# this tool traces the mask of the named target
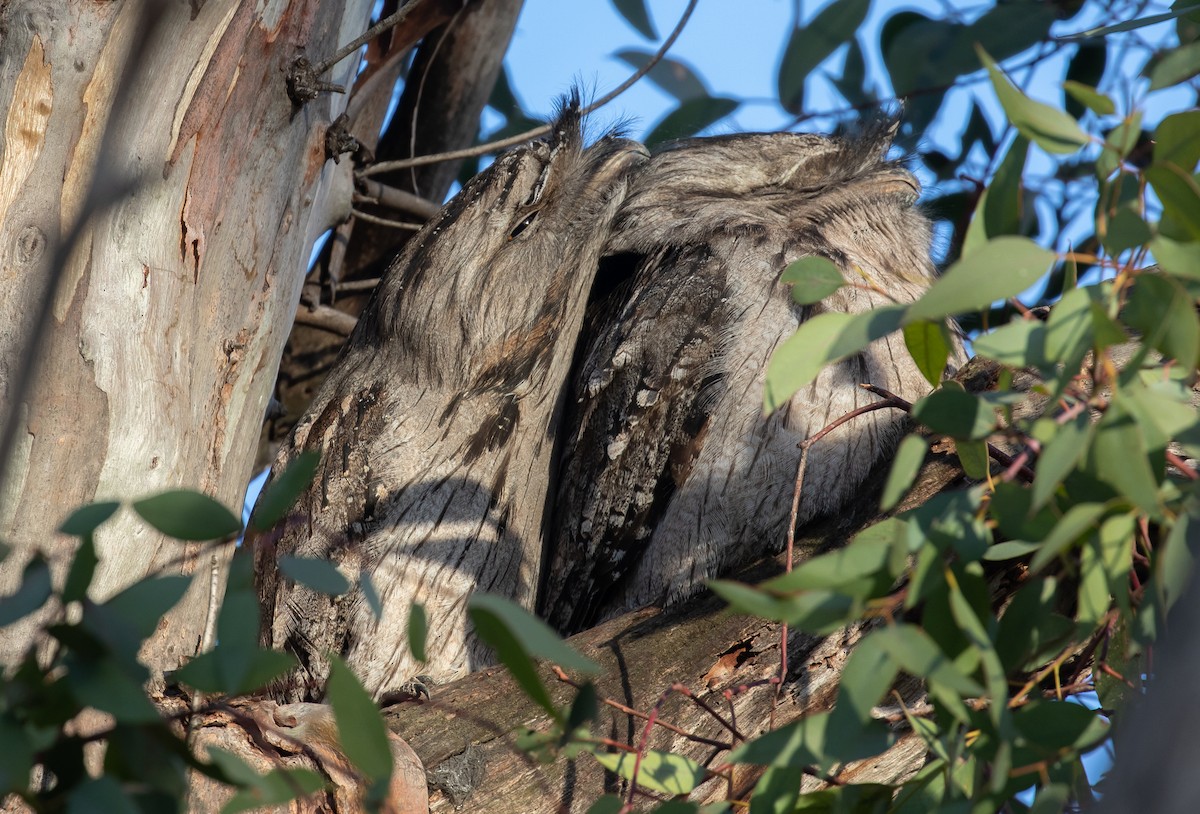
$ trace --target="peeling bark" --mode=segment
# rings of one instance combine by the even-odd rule
[[[0,593],[11,591],[35,548],[47,550],[58,569],[69,561],[75,541],[54,532],[71,508],[96,499],[133,498],[170,488],[197,488],[232,506],[239,505],[263,411],[298,298],[312,238],[346,214],[333,208],[335,187],[349,183],[349,167],[326,161],[323,130],[345,105],[344,96],[325,95],[296,110],[285,94],[282,69],[299,54],[323,54],[364,30],[371,3],[285,0],[267,5],[211,0],[191,14],[179,4],[165,4],[156,38],[134,43],[142,2],[63,3],[28,0],[0,6],[0,157],[0,395],[6,401],[57,246],[80,216],[98,160],[109,175],[139,180],[134,190],[91,218],[70,254],[32,392],[19,406],[18,442],[0,500],[0,535],[19,549],[0,572]],[[196,650],[209,607],[209,550],[166,540],[127,511],[116,515],[96,536],[101,558],[91,596],[100,601],[149,573],[199,574],[183,602],[165,618],[143,654],[152,669],[170,669]],[[129,49],[140,52],[143,68],[131,80],[126,114],[109,121]],[[9,661],[24,649],[39,616],[4,631],[0,656]],[[333,68],[329,79],[346,84],[355,68],[352,59]],[[107,124],[112,152],[100,154]],[[221,563],[231,548],[213,549]]]

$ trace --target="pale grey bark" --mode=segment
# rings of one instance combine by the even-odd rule
[[[323,130],[346,104],[343,96],[323,95],[297,110],[285,93],[282,69],[300,53],[319,57],[366,28],[369,0],[293,0],[268,5],[209,0],[192,15],[184,3],[165,3],[159,33],[151,42],[132,42],[144,7],[140,2],[68,3],[25,0],[0,7],[0,247],[0,392],[6,400],[56,247],[80,215],[97,160],[111,176],[138,181],[135,189],[89,220],[65,267],[34,389],[17,407],[20,424],[0,507],[0,534],[19,550],[1,566],[0,592],[11,591],[32,551],[45,549],[59,569],[68,562],[75,541],[54,532],[71,508],[96,499],[128,499],[171,488],[197,488],[238,507],[278,359],[294,314],[309,246],[317,235],[345,214],[349,198],[349,167],[326,161]],[[171,668],[196,650],[209,608],[208,551],[166,540],[125,510],[99,530],[100,562],[91,596],[101,600],[151,572],[197,574],[188,596],[163,622],[143,654],[152,668]],[[132,47],[142,59],[122,115],[110,117],[126,55]],[[4,631],[0,654],[9,661],[25,647],[36,618]],[[347,83],[354,68],[352,59],[332,69],[331,80]],[[111,153],[98,155],[106,126],[113,127]]]

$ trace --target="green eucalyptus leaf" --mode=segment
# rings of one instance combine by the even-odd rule
[[[955,442],[956,453],[965,474],[970,478],[977,481],[986,480],[990,467],[990,458],[987,442],[982,440],[972,441],[959,440]]]
[[[1132,205],[1124,205],[1118,209],[1108,223],[1107,231],[1104,237],[1104,247],[1114,258],[1127,250],[1142,246],[1150,242],[1153,236],[1150,226],[1145,222]]]
[[[1194,172],[1200,159],[1200,110],[1192,110],[1167,116],[1159,123],[1154,132],[1154,163],[1164,166],[1171,166],[1185,173]]]
[[[847,545],[804,561],[792,571],[767,580],[759,585],[760,590],[775,593],[785,593],[794,591],[838,588],[872,580],[881,573],[889,586],[894,576],[889,570],[891,553],[897,535],[903,531],[903,522],[892,517],[864,530]]]
[[[969,256],[961,259],[949,268],[920,299],[910,306],[905,317],[906,322],[922,319],[938,319],[989,307],[992,303],[1019,294],[1043,277],[1054,259],[1054,254],[1026,238],[1014,236],[1003,236],[988,241]]]
[[[997,562],[1024,557],[1040,548],[1040,544],[1021,541],[1006,541],[990,546],[982,559]]]
[[[830,720],[831,729],[827,736],[827,740],[839,729],[851,729],[870,724],[873,720],[872,710],[895,681],[900,669],[899,664],[893,659],[882,641],[886,628],[871,632],[854,647],[839,679],[837,704]],[[841,755],[831,754],[831,757],[846,759]],[[827,742],[825,751],[829,754]]]
[[[1093,503],[1080,503],[1072,506],[1065,512],[1062,518],[1043,542],[1041,549],[1034,557],[1030,565],[1032,571],[1039,571],[1047,564],[1083,536],[1096,530],[1100,519],[1107,510],[1105,504]]]
[[[633,752],[593,753],[594,757],[602,766],[627,780],[634,781],[643,788],[672,796],[690,793],[705,777],[705,767],[691,759],[680,755],[654,750],[646,750],[639,761]]]
[[[1200,281],[1200,241],[1179,242],[1158,234],[1148,244],[1163,271],[1173,276],[1189,281]]]
[[[896,452],[881,498],[881,510],[888,511],[897,505],[914,481],[924,461],[928,447],[926,440],[918,435],[908,435],[903,439]]]
[[[803,109],[804,82],[813,70],[843,44],[851,40],[869,11],[870,0],[844,0],[826,6],[808,23],[794,28],[784,52],[778,77],[779,102],[788,112],[797,113]]]
[[[907,350],[922,374],[932,387],[937,387],[941,381],[950,356],[952,339],[944,321],[938,320],[929,321],[921,320],[904,326],[903,334]]]
[[[1200,10],[1200,4],[1190,4],[1167,12],[1148,16],[1115,24],[1096,27],[1071,35],[1059,37],[1063,40],[1074,40],[1099,37],[1104,37],[1110,34],[1125,32],[1171,20]]]
[[[624,799],[618,796],[610,794],[606,794],[597,799],[589,808],[587,814],[619,814],[624,805]]]
[[[296,799],[306,797],[323,788],[325,784],[321,776],[311,770],[278,768],[271,771],[261,777],[253,787],[239,791],[222,807],[221,814],[238,814],[244,811],[260,810],[265,807],[282,805]]]
[[[226,538],[238,533],[242,527],[239,518],[219,502],[201,493],[189,490],[171,490],[133,503],[134,510],[150,525],[167,536],[186,541],[200,541]]]
[[[1038,458],[1032,490],[1032,508],[1037,509],[1046,504],[1060,485],[1081,460],[1090,443],[1094,427],[1087,410],[1083,408],[1075,416],[1059,425],[1054,435],[1043,448]]]
[[[634,28],[647,39],[652,41],[657,40],[658,36],[650,19],[646,6],[645,0],[612,0],[614,6],[620,15]]]
[[[360,682],[338,656],[330,654],[330,674],[326,689],[328,703],[332,706],[343,751],[353,764],[375,783],[385,785],[391,776],[393,767],[391,747],[380,711]]]
[[[1147,344],[1162,352],[1167,357],[1176,359],[1189,369],[1194,368],[1200,355],[1200,323],[1186,289],[1175,279],[1160,274],[1140,274],[1132,290],[1123,317],[1126,322],[1141,332]]]
[[[1029,138],[1018,133],[988,187],[986,199],[980,203],[987,238],[1020,234],[1023,220],[1023,197],[1024,189],[1022,179],[1029,150]]]
[[[103,607],[134,627],[142,638],[148,638],[157,628],[163,616],[182,599],[191,583],[191,577],[182,575],[169,575],[141,579],[103,603]]]
[[[1079,562],[1079,579],[1076,609],[1078,628],[1081,635],[1090,634],[1108,612],[1111,604],[1110,585],[1103,558],[1094,534],[1082,544]]]
[[[974,343],[975,352],[979,355],[1013,367],[1029,367],[1042,368],[1046,366],[1046,355],[1045,351],[1046,331],[1045,323],[1037,320],[1017,319],[987,334],[977,337]]]
[[[1172,164],[1160,164],[1156,162],[1144,171],[1144,175],[1153,187],[1163,206],[1164,220],[1159,230],[1173,239],[1200,240],[1200,185],[1192,174]],[[1167,220],[1171,225],[1168,230]]]
[[[793,285],[791,291],[793,300],[801,305],[815,304],[836,291],[846,283],[836,265],[826,258],[818,255],[809,255],[793,262],[786,267],[781,277],[781,283]]]
[[[1046,358],[1049,362],[1063,364],[1067,369],[1077,370],[1093,344],[1094,335],[1093,330],[1092,303],[1099,300],[1099,287],[1093,286],[1085,288],[1076,288],[1066,292],[1052,310],[1046,324],[1046,332],[1044,349]]]
[[[1120,494],[1148,513],[1158,516],[1157,482],[1149,463],[1144,435],[1133,416],[1113,402],[1097,426],[1095,438],[1088,455],[1089,470],[1094,472],[1102,481],[1111,485]]]
[[[1063,83],[1063,89],[1075,100],[1080,104],[1099,115],[1111,115],[1115,113],[1116,109],[1112,99],[1095,88],[1076,81],[1068,80]]]
[[[11,793],[18,793],[26,790],[29,785],[31,771],[33,767],[35,748],[25,728],[11,717],[10,713],[0,715],[0,743],[4,743],[4,748],[0,750],[0,794],[6,798]]]
[[[296,667],[296,659],[290,654],[257,648],[234,647],[219,644],[215,649],[199,655],[174,672],[176,680],[203,692],[230,696],[244,694],[259,690]]]
[[[769,362],[764,393],[764,412],[770,413],[787,402],[800,390],[812,383],[826,364],[859,352],[873,341],[886,336],[900,328],[905,309],[901,306],[887,306],[857,314],[830,312],[823,313],[801,323],[795,334],[778,346]]]
[[[153,724],[161,722],[162,718],[158,710],[149,700],[142,688],[143,675],[132,676],[126,665],[117,662],[115,658],[90,659],[72,658],[68,660],[68,669],[64,679],[73,696],[80,705],[92,707],[112,715],[121,724]]]
[[[694,98],[707,97],[709,93],[700,78],[683,62],[666,57],[661,57],[645,76],[664,91],[682,102]],[[643,69],[655,56],[652,52],[635,49],[626,49],[617,52],[616,56],[637,70]]]
[[[595,720],[598,714],[598,699],[595,685],[589,681],[581,686],[571,704],[564,727],[564,731],[569,733],[573,732]]]
[[[805,769],[800,767],[774,766],[767,769],[755,785],[749,808],[749,814],[791,814],[797,810],[798,803],[801,799],[801,784],[805,777]]]
[[[65,810],[67,814],[139,814],[144,810],[130,795],[131,789],[125,788],[116,778],[106,775],[88,779],[70,789],[67,795]]]
[[[476,594],[470,599],[469,608],[472,620],[477,622],[481,618],[487,616],[494,618],[509,630],[530,657],[550,661],[564,668],[586,674],[599,673],[599,666],[570,647],[546,624],[510,600],[491,594]]]
[[[825,754],[824,747],[830,712],[818,712],[804,717],[746,742],[737,747],[728,757],[731,763],[802,768],[823,763]]]
[[[985,690],[977,682],[957,669],[954,664],[925,631],[914,625],[898,623],[886,626],[872,634],[877,640],[877,645],[892,661],[896,667],[911,675],[940,684],[961,695],[968,696],[980,695]]]
[[[1049,153],[1071,153],[1090,142],[1087,134],[1082,131],[1075,120],[1063,111],[1030,99],[1012,84],[982,47],[977,46],[976,51],[981,61],[988,70],[994,89],[1011,123],[1024,135],[1032,140]]]
[[[243,547],[236,550],[230,561],[224,594],[217,621],[217,639],[221,646],[242,652],[250,652],[258,648],[259,610],[258,597],[254,582],[254,557],[252,551]]]
[[[995,639],[996,650],[1006,668],[1011,671],[1023,669],[1033,664],[1040,665],[1053,656],[1074,630],[1072,622],[1057,611],[1058,596],[1061,586],[1057,579],[1035,577],[1026,582],[1016,593],[1000,618]]]
[[[320,454],[311,450],[303,452],[290,462],[285,470],[277,477],[272,478],[265,486],[257,502],[249,525],[253,530],[262,531],[271,528],[285,517],[299,496],[311,483],[320,461]]]
[[[913,418],[938,433],[964,440],[977,440],[985,438],[996,429],[996,418],[994,410],[983,400],[977,396],[960,389],[945,387],[914,403],[912,410]]]
[[[1060,814],[1068,809],[1072,795],[1070,785],[1063,783],[1052,783],[1038,788],[1034,803],[1029,809],[1028,814]]]
[[[1200,73],[1200,43],[1192,42],[1169,50],[1154,63],[1149,73],[1151,91],[1167,88],[1189,79]]]

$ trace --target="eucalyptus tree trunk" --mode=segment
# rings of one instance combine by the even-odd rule
[[[326,161],[326,125],[344,109],[346,96],[323,94],[297,107],[285,91],[284,70],[298,55],[317,61],[367,28],[371,0],[279,0],[263,3],[216,0],[181,2],[14,0],[0,5],[0,399],[18,425],[0,500],[0,536],[17,549],[0,567],[0,595],[12,591],[33,551],[44,550],[60,579],[75,540],[55,532],[72,507],[98,499],[127,499],[173,488],[198,488],[232,507],[239,504],[284,341],[291,326],[312,241],[349,210],[350,164]],[[125,509],[96,533],[100,559],[91,596],[101,600],[151,572],[195,574],[185,600],[163,619],[143,654],[151,669],[171,668],[198,648],[208,613],[211,569],[228,559],[228,544],[210,559],[210,550],[165,539]],[[58,269],[61,273],[29,393],[12,392],[28,357],[39,306]],[[36,617],[4,631],[0,657],[9,662],[27,648]],[[347,85],[353,78],[354,59],[336,65],[324,79]],[[70,246],[66,239],[80,218],[87,218]],[[88,196],[94,177],[107,183]]]

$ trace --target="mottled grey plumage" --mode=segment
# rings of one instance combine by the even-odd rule
[[[800,440],[875,397],[856,385],[867,381],[914,399],[930,389],[908,356],[898,333],[830,369],[768,419],[760,415],[766,364],[777,345],[793,333],[800,321],[824,310],[858,312],[889,302],[878,292],[846,286],[815,307],[796,306],[779,278],[787,263],[806,255],[823,255],[837,264],[848,282],[871,283],[901,303],[915,299],[933,281],[929,222],[914,206],[920,188],[911,173],[885,158],[894,130],[882,126],[854,140],[792,134],[747,134],[683,141],[665,148],[640,170],[614,224],[606,254],[632,256],[638,265],[631,288],[613,301],[603,327],[582,353],[562,465],[551,556],[540,610],[550,622],[568,633],[637,606],[681,600],[730,567],[784,546]],[[798,520],[835,511],[851,499],[870,469],[897,442],[902,415],[880,410],[853,420],[811,448]]]
[[[319,695],[329,672],[325,652],[340,654],[376,697],[420,671],[442,681],[461,675],[482,657],[481,647],[468,630],[465,602],[475,589],[500,593],[532,608],[539,570],[556,415],[602,243],[626,188],[627,172],[646,155],[639,144],[610,137],[583,148],[577,100],[560,116],[551,139],[508,152],[472,181],[407,246],[390,268],[334,368],[272,468],[276,474],[305,449],[322,451],[318,476],[296,506],[304,522],[290,524],[276,544],[260,536],[255,551],[265,645],[297,655],[302,667],[273,690],[278,700],[293,702]],[[295,583],[278,572],[278,557],[283,554],[331,559],[352,584],[349,594],[330,598]],[[423,602],[429,617],[428,663],[419,668],[407,649],[407,615],[412,601]],[[384,606],[377,622],[359,587],[365,571]]]

